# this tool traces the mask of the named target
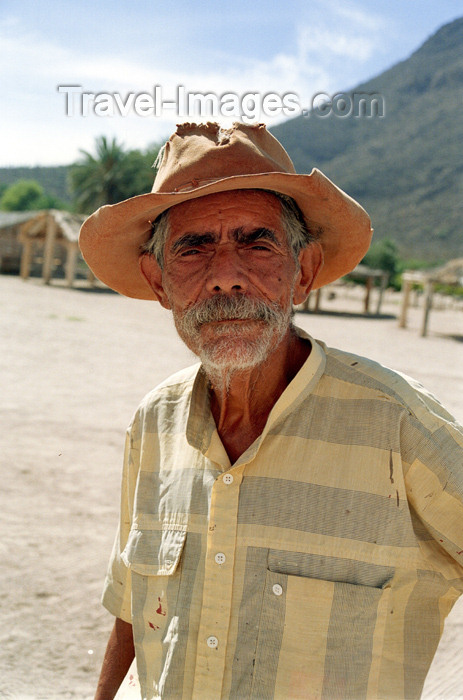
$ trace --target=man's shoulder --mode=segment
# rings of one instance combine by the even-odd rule
[[[398,397],[404,388],[417,383],[412,378],[396,370],[390,368],[370,358],[336,348],[330,347],[323,344],[323,348],[326,354],[326,374],[334,378],[368,388],[385,389],[389,395],[391,389],[398,390]]]
[[[180,370],[171,375],[156,386],[152,391],[147,394],[147,396],[153,395],[167,391],[183,391],[188,386],[194,383],[200,367],[200,363],[195,363],[195,364]]]
[[[409,414],[415,416],[420,422],[432,423],[437,419],[446,422],[453,422],[454,418],[447,411],[433,394],[428,391],[419,381],[401,372],[390,368],[368,358],[334,348],[324,346],[326,357],[325,377],[329,380],[343,382],[351,385],[353,393],[392,402],[401,407]]]
[[[198,363],[194,365],[181,370],[171,375],[146,394],[140,403],[135,413],[135,417],[145,415],[157,410],[161,405],[176,403],[183,397],[185,401],[189,401],[195,380],[197,376],[200,364]]]

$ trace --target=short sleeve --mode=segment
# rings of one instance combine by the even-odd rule
[[[463,579],[463,429],[443,411],[440,415],[433,410],[429,412],[425,419],[423,415],[409,418],[404,435],[404,451],[402,456],[408,464],[404,474],[408,500],[432,537],[459,565],[456,569],[457,576]]]
[[[132,423],[127,432],[125,446],[123,472],[121,490],[121,499],[119,524],[110,558],[102,596],[102,604],[113,615],[131,624],[132,620],[131,601],[131,572],[122,559],[121,555],[126,545],[132,523],[134,495],[139,465],[139,451],[134,445]]]

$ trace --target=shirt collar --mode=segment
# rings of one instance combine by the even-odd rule
[[[304,331],[296,326],[295,331],[299,337],[309,340],[311,344],[311,353],[299,371],[283,392],[273,407],[268,417],[267,422],[262,433],[237,461],[236,465],[253,460],[258,452],[259,448],[269,431],[290,412],[294,411],[298,404],[313,391],[324,371],[326,362],[326,357],[323,345],[315,340]],[[217,431],[214,419],[210,410],[210,385],[203,367],[200,365],[193,384],[189,413],[187,422],[186,437],[189,444],[200,451],[209,459],[220,465],[225,469],[230,468],[230,461]]]

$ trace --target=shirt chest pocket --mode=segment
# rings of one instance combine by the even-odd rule
[[[316,698],[362,698],[367,696],[368,675],[374,652],[383,633],[383,621],[387,615],[390,587],[381,588],[288,575],[267,570],[263,596],[253,684],[250,696],[253,700],[269,697],[271,688],[275,700],[304,697]]]
[[[176,571],[180,562],[185,542],[187,529],[186,525],[155,522],[149,528],[146,524],[142,527],[132,527],[126,545],[121,555],[124,562],[134,573],[144,576],[172,576]]]

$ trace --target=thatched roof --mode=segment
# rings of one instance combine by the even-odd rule
[[[28,237],[37,238],[45,237],[47,226],[48,217],[52,216],[57,226],[57,237],[65,239],[72,243],[77,243],[79,231],[82,224],[86,217],[82,215],[73,214],[69,212],[59,210],[51,209],[38,212],[35,216],[26,221],[21,227],[20,236],[22,238]]]
[[[456,285],[463,286],[463,258],[458,258],[448,262],[442,266],[426,270],[405,271],[402,276],[403,280],[407,280],[411,282],[422,283],[434,283],[450,285]]]
[[[35,217],[42,212],[38,211],[15,211],[11,212],[5,211],[0,211],[0,230],[12,227],[17,226],[26,222]]]
[[[369,278],[367,277],[378,278],[386,277],[390,274],[383,270],[371,268],[363,264],[358,264],[349,274],[349,276],[363,278]]]
[[[431,270],[428,277],[431,281],[443,284],[453,285],[454,284],[463,286],[463,258],[459,258],[450,261],[441,267]]]

